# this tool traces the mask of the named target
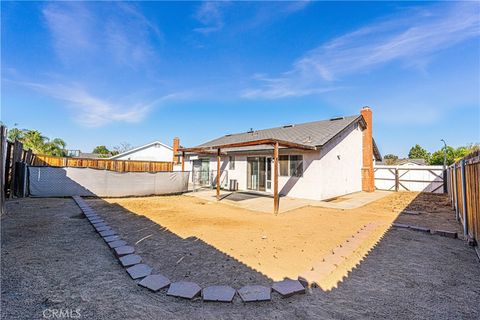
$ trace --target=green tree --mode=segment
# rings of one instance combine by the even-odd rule
[[[92,152],[92,153],[97,154],[107,155],[111,154],[110,150],[105,146],[104,145],[100,145],[100,146],[95,147]]]
[[[480,144],[471,144],[466,146],[461,146],[456,149],[450,146],[447,146],[447,165],[450,165],[459,160],[460,160],[467,155],[477,150],[480,150]],[[429,162],[430,165],[443,165],[444,159],[444,147],[443,149],[438,150],[433,153]]]
[[[12,141],[16,139],[23,143],[23,146],[26,150],[30,149],[33,153],[38,154],[50,155],[55,156],[66,156],[66,149],[65,151],[66,144],[64,140],[57,138],[51,140],[47,137],[42,135],[38,130],[33,130],[13,128],[8,133],[8,138]]]
[[[48,142],[48,138],[42,135],[39,131],[35,130],[21,130],[23,131],[23,135],[21,139],[18,139],[23,143],[24,149],[30,149],[34,152],[32,153],[41,154],[47,154],[46,151],[47,153],[46,143]]]
[[[393,164],[398,160],[398,156],[393,154],[386,154],[383,158],[386,164],[389,165]]]
[[[408,156],[409,159],[423,159],[428,163],[430,159],[430,153],[422,147],[420,145],[416,144],[415,146],[410,149]]]
[[[59,156],[63,157],[66,156],[66,151],[65,149],[66,145],[65,141],[59,138],[56,138],[52,140],[47,142],[46,142],[44,146],[44,150],[45,154],[47,154],[55,156]]]
[[[431,165],[443,165],[444,161],[445,148],[436,151],[432,154],[428,163]],[[447,155],[446,159],[447,165],[451,165],[455,160],[455,150],[452,146],[447,146]]]
[[[8,131],[8,139],[13,142],[14,141],[17,139],[17,140],[21,140],[21,139],[23,136],[23,131],[15,127],[9,130]]]

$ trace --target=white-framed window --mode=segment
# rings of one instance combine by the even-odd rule
[[[235,170],[235,157],[233,156],[229,156],[229,170]]]
[[[280,166],[279,175],[281,176],[302,177],[303,175],[303,155],[280,155],[279,158],[279,168]]]
[[[290,176],[298,177],[302,177],[303,175],[303,156],[301,155],[291,155],[289,161],[290,159]]]

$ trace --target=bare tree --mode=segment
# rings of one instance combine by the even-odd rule
[[[116,154],[122,153],[127,151],[133,149],[132,145],[130,143],[126,142],[121,142],[119,145],[115,146],[114,146],[113,150],[114,150]]]

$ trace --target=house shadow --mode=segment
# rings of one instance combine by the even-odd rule
[[[271,285],[272,279],[240,261],[236,258],[219,250],[196,237],[183,237],[173,232],[164,226],[144,216],[131,211],[118,204],[109,202],[98,196],[95,192],[67,176],[66,170],[62,168],[56,168],[40,167],[42,171],[35,170],[36,167],[31,167],[30,174],[41,176],[29,177],[42,181],[42,175],[50,175],[49,179],[45,179],[44,183],[32,183],[28,184],[31,196],[36,197],[57,197],[82,196],[91,206],[118,235],[130,245],[135,248],[135,253],[142,257],[142,262],[151,266],[156,274],[161,274],[173,281],[194,281],[202,287],[212,285],[228,285],[238,289],[245,285]]]
[[[119,234],[122,239],[135,248],[135,253],[142,257],[142,262],[152,267],[154,274],[161,274],[173,281],[192,281],[203,287],[214,285],[228,285],[238,289],[246,285],[271,285],[272,279],[235,258],[217,249],[199,238],[191,236],[185,238],[143,215],[133,212],[118,204],[109,202],[97,197],[84,197],[87,202],[105,221],[109,226]]]

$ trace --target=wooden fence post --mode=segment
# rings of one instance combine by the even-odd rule
[[[398,168],[395,168],[395,191],[398,192],[399,190],[399,177]]]
[[[453,184],[454,202],[455,216],[457,221],[459,221],[458,204],[458,196],[457,183],[456,164],[455,162],[453,165]]]
[[[11,175],[10,188],[10,193],[9,198],[13,198],[16,188],[16,164],[21,161],[21,159],[23,152],[23,144],[17,140],[15,140],[13,147],[13,152],[12,161],[11,165],[12,165]]]
[[[468,225],[467,204],[466,186],[465,169],[465,161],[463,158],[461,161],[461,178],[462,198],[462,205],[463,221],[464,235],[467,236],[468,234]]]
[[[451,165],[448,170],[449,170],[449,178],[450,182],[449,186],[450,192],[451,204],[453,210],[454,208],[454,188],[453,175],[452,171],[453,172]]]
[[[0,179],[0,193],[1,191],[0,200],[0,212],[2,216],[5,212],[5,200],[6,196],[5,192],[6,164],[7,146],[8,148],[7,139],[7,131],[6,127],[2,125],[1,127],[0,125],[0,154],[1,158]]]
[[[5,164],[5,182],[4,189],[5,197],[9,196],[10,192],[9,186],[10,188],[11,172],[11,161],[13,150],[13,143],[7,141],[6,159]]]

